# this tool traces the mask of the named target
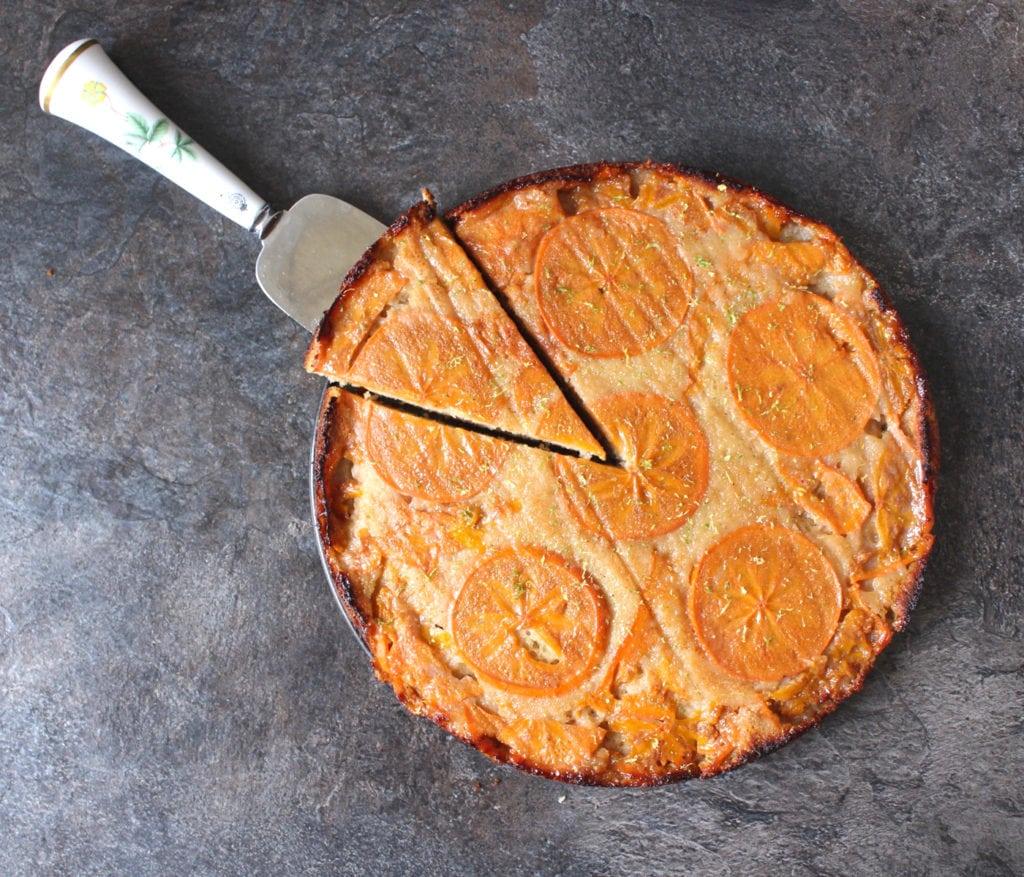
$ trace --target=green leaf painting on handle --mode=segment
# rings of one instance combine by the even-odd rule
[[[196,159],[194,141],[172,125],[166,118],[161,117],[150,123],[142,114],[135,112],[119,113],[112,103],[106,83],[92,80],[84,83],[80,96],[83,101],[93,107],[98,107],[105,104],[111,111],[123,117],[129,126],[125,134],[126,142],[140,152],[148,145],[154,143],[164,143],[170,146],[170,157],[180,162],[185,158]],[[173,139],[170,143],[167,138],[173,131]]]
[[[137,151],[141,151],[147,144],[155,142],[171,128],[166,118],[159,118],[150,125],[144,117],[137,113],[129,112],[125,116],[131,125],[126,135],[128,142],[137,146]]]
[[[147,122],[140,114],[130,112],[125,115],[125,117],[133,127],[127,135],[127,139],[131,142],[137,140],[142,146],[149,141],[148,135],[149,127]]]
[[[194,141],[186,136],[180,130],[175,132],[174,146],[171,153],[171,157],[174,158],[180,162],[184,156],[195,159],[195,154],[193,150]]]

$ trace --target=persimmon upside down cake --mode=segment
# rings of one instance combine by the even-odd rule
[[[396,222],[349,275],[311,343],[306,367],[333,380],[321,409],[314,467],[319,534],[337,593],[371,653],[376,672],[408,707],[493,757],[558,779],[614,785],[642,785],[721,772],[793,737],[858,689],[878,654],[906,623],[930,547],[937,439],[923,379],[897,316],[874,282],[832,231],[741,185],[672,167],[647,163],[566,168],[515,180],[439,217],[429,196]]]

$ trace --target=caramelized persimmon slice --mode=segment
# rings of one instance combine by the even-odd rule
[[[642,659],[660,637],[660,635],[651,613],[647,606],[641,603],[629,632],[623,640],[610,663],[598,688],[603,689],[610,689],[621,677],[635,675]]]
[[[353,384],[370,387],[379,394],[442,411],[454,411],[474,420],[491,421],[504,399],[480,389],[480,375],[486,372],[462,329],[427,309],[405,312],[386,320],[367,341],[354,360],[348,379]]]
[[[686,366],[691,379],[691,389],[697,385],[700,379],[700,373],[705,364],[708,347],[714,335],[727,329],[726,322],[729,316],[722,312],[717,303],[708,296],[701,296],[695,299],[692,310],[687,319],[685,357]]]
[[[550,718],[535,719],[524,718],[513,721],[499,731],[497,737],[517,755],[533,765],[556,772],[567,772],[582,771],[605,738],[607,731],[597,725],[569,724]]]
[[[566,216],[554,188],[530,188],[498,198],[490,204],[471,211],[466,217],[457,216],[455,231],[459,240],[469,248],[476,261],[496,285],[507,292],[510,285],[521,283],[522,279],[532,271],[537,248],[544,233]]]
[[[914,541],[914,529],[918,522],[919,498],[915,496],[913,475],[905,457],[893,442],[886,442],[876,464],[874,476],[874,491],[878,505],[876,519],[880,554],[883,558],[894,553],[898,553],[904,544]]]
[[[524,421],[533,425],[535,434],[545,441],[565,447],[581,450],[593,456],[604,456],[604,451],[591,436],[576,413],[548,374],[540,366],[529,366],[521,371],[513,383],[512,394],[513,404]]]
[[[429,694],[434,703],[443,704],[450,729],[459,736],[473,739],[497,733],[496,717],[478,704],[483,691],[477,681],[467,676],[460,678],[451,673],[438,648],[430,644],[423,636],[421,619],[406,600],[385,584],[377,589],[373,599],[374,618],[367,635],[376,668],[382,679],[394,687],[398,693],[419,697]]]
[[[752,247],[751,256],[754,260],[771,267],[781,275],[784,282],[795,285],[806,285],[825,265],[828,259],[828,254],[821,244],[813,241],[803,241],[797,240],[788,242],[776,241],[760,241]]]
[[[888,401],[890,418],[895,425],[901,425],[906,412],[919,393],[913,356],[901,342],[901,329],[898,317],[891,310],[872,314],[869,320],[866,333],[879,353],[880,369],[884,391],[883,398]]]
[[[538,249],[535,269],[537,300],[546,325],[561,342],[577,352],[590,356],[610,358],[638,354],[658,346],[674,333],[686,315],[693,289],[693,279],[665,224],[653,217],[630,209],[611,208],[586,211],[564,220],[545,235]]]
[[[693,762],[696,754],[696,735],[689,721],[678,717],[676,708],[664,691],[654,690],[627,694],[617,701],[614,711],[608,720],[609,728],[621,736],[628,746],[630,758],[641,763],[636,765],[637,772],[642,772],[642,762],[653,761],[657,764],[679,766]],[[623,768],[626,773],[633,772],[628,758]]]
[[[860,529],[870,512],[872,507],[857,484],[835,469],[817,460],[796,464],[785,462],[780,463],[780,472],[793,493],[793,498],[811,514],[841,535],[847,535]]]
[[[360,283],[359,294],[347,294],[343,300],[344,306],[334,305],[324,320],[307,355],[307,368],[322,373],[343,374],[347,372],[365,337],[393,300],[400,296],[407,284],[407,278],[386,262],[375,262],[367,270]]]
[[[536,547],[500,550],[470,574],[456,598],[452,610],[452,630],[461,654],[480,679],[512,693],[535,696],[555,695],[572,689],[595,668],[607,646],[608,612],[604,596],[591,578],[561,555]]]
[[[778,449],[797,456],[820,457],[844,448],[861,433],[877,402],[881,384],[876,358],[865,336],[850,317],[823,297],[808,293],[798,293],[768,302],[745,313],[731,335],[728,354],[729,383],[736,403],[746,420],[768,442]]]
[[[615,171],[601,177],[578,185],[563,187],[559,194],[563,201],[569,205],[568,210],[573,214],[595,209],[625,207],[632,199],[630,192],[631,184],[630,174],[623,171]]]
[[[463,501],[475,495],[488,484],[500,468],[510,447],[508,443],[424,418],[417,417],[379,404],[371,404],[367,413],[366,428],[366,450],[373,467],[386,482],[405,495],[441,503]]]
[[[645,174],[640,183],[636,204],[638,208],[667,214],[678,220],[683,220],[687,231],[704,232],[709,229],[712,215],[708,203],[690,183],[656,173]]]
[[[927,515],[923,488],[910,463],[895,442],[886,441],[876,465],[874,475],[874,489],[876,509],[875,524],[877,530],[878,544],[876,555],[854,578],[860,580],[874,577],[910,564],[926,555],[934,539],[927,528]]]
[[[603,456],[603,450],[584,425],[563,395],[551,374],[542,367],[512,321],[503,314],[500,319],[479,319],[468,325],[467,331],[473,337],[479,358],[487,363],[487,373],[477,378],[480,394],[488,394],[506,409],[511,419],[487,424],[580,451],[591,456]]]
[[[693,574],[689,597],[689,612],[699,642],[712,659],[732,676],[755,681],[775,681],[800,671],[826,648],[833,636],[839,621],[842,599],[840,583],[834,570],[822,551],[801,533],[778,526],[751,525],[733,531],[709,549]]]
[[[669,532],[681,526],[697,509],[708,485],[708,448],[704,434],[688,404],[652,394],[624,393],[604,397],[591,406],[592,413],[605,429],[623,464],[622,468],[563,457],[553,461],[561,491],[574,515],[587,530],[620,539],[631,540],[649,539]]]

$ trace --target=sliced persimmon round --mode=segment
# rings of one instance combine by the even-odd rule
[[[608,611],[604,596],[592,578],[561,555],[535,546],[499,551],[470,574],[453,603],[451,625],[455,640],[463,657],[480,679],[506,691],[529,696],[551,696],[569,691],[594,670],[607,647]]]
[[[707,487],[709,470],[707,441],[693,411],[686,402],[672,400],[656,394],[624,393],[602,397],[591,408],[594,417],[604,428],[621,462],[621,468],[562,456],[554,460],[559,485],[567,504],[580,523],[588,530],[618,539],[635,540],[654,538],[678,528],[696,511]]]
[[[869,515],[872,507],[859,486],[838,470],[828,466],[819,460],[808,461],[804,459],[795,464],[791,461],[779,460],[779,471],[783,479],[793,492],[793,498],[815,518],[824,522],[839,534],[844,536],[858,531]]]
[[[803,534],[780,526],[750,525],[733,531],[710,548],[700,562],[692,578],[688,603],[691,620],[698,640],[710,657],[730,675],[753,681],[776,681],[802,670],[827,647],[835,633],[840,617],[842,594],[838,576],[823,552]]]
[[[932,545],[933,537],[929,529],[924,490],[917,473],[917,466],[893,440],[886,440],[876,464],[874,477],[875,525],[878,542],[874,557],[868,560],[853,578],[860,580],[877,576],[914,562],[926,554]]]
[[[806,285],[825,265],[829,256],[824,243],[817,241],[803,241],[799,240],[786,242],[761,240],[753,246],[751,252],[751,260],[770,266],[780,275],[784,282],[797,285]]]
[[[365,446],[370,461],[380,477],[402,494],[439,503],[449,503],[467,500],[481,491],[499,470],[511,445],[493,438],[424,418],[416,417],[379,404],[371,404],[367,413]]]
[[[483,421],[490,419],[507,401],[499,395],[483,388],[480,375],[486,371],[464,330],[452,320],[445,320],[429,309],[403,312],[385,320],[366,342],[351,366],[347,380],[372,391],[407,402]]]
[[[549,442],[593,454],[600,454],[604,452],[590,434],[557,386],[540,366],[531,365],[521,371],[513,384],[511,398],[516,411],[537,437]]]
[[[666,224],[650,215],[623,208],[607,208],[584,211],[559,223],[544,236],[538,249],[535,267],[536,294],[543,318],[550,331],[565,345],[588,356],[612,358],[638,354],[658,346],[676,331],[686,314],[693,292],[693,276],[678,252]]]
[[[743,316],[731,335],[728,354],[729,383],[735,400],[744,417],[765,440],[779,450],[798,456],[820,457],[843,449],[861,433],[877,402],[880,390],[880,375],[876,357],[866,337],[852,319],[824,297],[809,293],[797,293],[755,307]]]

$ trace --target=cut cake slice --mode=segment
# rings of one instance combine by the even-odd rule
[[[444,222],[437,218],[433,197],[424,190],[424,198],[389,228],[349,273],[339,295],[319,325],[306,355],[305,368],[329,379],[423,409],[510,434],[546,442],[590,456],[603,456],[603,449],[587,429]]]

